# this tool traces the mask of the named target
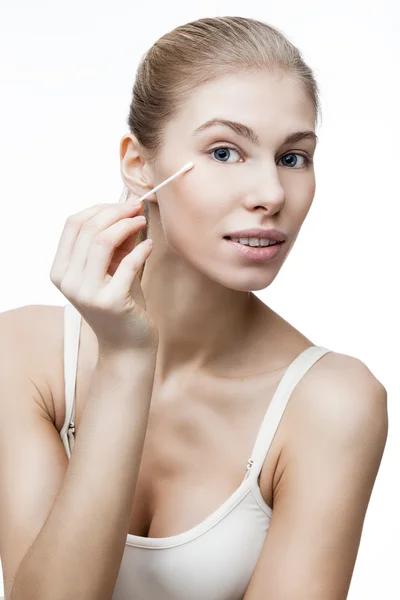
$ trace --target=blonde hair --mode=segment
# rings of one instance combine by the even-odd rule
[[[150,164],[155,162],[161,150],[164,129],[169,120],[176,115],[196,88],[220,76],[245,71],[267,69],[275,73],[292,77],[301,87],[314,106],[316,126],[321,112],[318,85],[311,70],[304,61],[301,53],[285,36],[280,30],[264,22],[244,17],[226,16],[220,17],[204,18],[181,25],[159,38],[143,56],[137,69],[127,123],[130,131],[147,151]],[[146,199],[144,213],[147,219],[146,227],[137,234],[137,245],[147,238],[149,213]],[[130,192],[125,186],[119,201],[126,201]],[[143,267],[138,276],[142,279]]]

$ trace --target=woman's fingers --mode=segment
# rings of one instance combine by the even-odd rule
[[[158,344],[158,334],[156,326],[147,313],[140,281],[136,276],[153,249],[147,242],[132,248],[139,230],[145,226],[147,220],[138,218],[143,209],[143,204],[135,205],[131,202],[96,205],[68,218],[63,230],[50,274],[50,278],[91,327],[97,337],[100,351],[105,355],[115,351],[136,350],[153,358]]]
[[[93,239],[99,234],[116,222],[130,215],[134,216],[138,211],[140,207],[126,204],[115,204],[108,207],[83,223],[73,248],[70,259],[70,265],[75,274],[81,273],[85,270],[88,253]]]
[[[92,237],[98,233],[101,229],[106,227],[117,219],[122,217],[140,212],[141,206],[135,206],[131,203],[111,204],[103,204],[95,205],[69,217],[66,222],[63,230],[51,270],[51,279],[58,287],[65,276],[67,271],[71,266],[75,276],[85,268],[88,250]]]
[[[137,277],[141,268],[151,253],[153,245],[151,239],[146,239],[137,245],[121,262],[114,275],[110,279],[105,291],[111,298],[125,292],[127,301],[129,301],[130,296],[135,284],[137,289],[135,291],[136,300],[144,309],[145,307],[141,286]]]
[[[116,250],[128,237],[136,234],[146,224],[146,220],[144,216],[135,216],[131,218],[126,218],[121,220],[94,236],[88,254],[85,268],[84,281],[91,282],[99,289],[109,282],[113,278],[107,273],[111,261]]]
[[[50,274],[51,279],[58,287],[69,265],[72,251],[82,225],[88,220],[112,204],[96,204],[68,217],[65,223],[58,245],[51,269]]]

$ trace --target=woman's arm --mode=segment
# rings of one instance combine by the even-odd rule
[[[385,446],[388,428],[386,390],[361,361],[341,354],[341,360],[346,359],[347,367],[341,370],[329,369],[316,378],[310,378],[310,385],[304,386],[301,394],[290,400],[291,417],[295,426],[280,458],[280,476],[274,492],[273,513],[262,553],[243,600],[346,600],[359,546],[364,519]]]
[[[133,499],[147,426],[154,377],[155,359],[136,353],[122,354],[100,361],[96,367],[71,458],[61,488],[42,528],[20,564],[11,589],[10,600],[66,600],[81,598],[87,600],[111,600],[124,551],[131,515]],[[38,472],[40,485],[40,477],[47,476]]]

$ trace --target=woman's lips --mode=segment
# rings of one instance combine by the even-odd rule
[[[238,242],[234,242],[228,238],[224,238],[224,239],[234,251],[238,252],[239,255],[250,260],[261,261],[271,260],[279,254],[281,250],[281,246],[283,246],[285,242],[277,243],[271,246],[257,247],[245,245]]]

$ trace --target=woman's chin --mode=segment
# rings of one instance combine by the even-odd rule
[[[253,292],[262,290],[266,288],[272,283],[276,276],[276,274],[271,279],[271,273],[269,273],[267,278],[266,273],[255,276],[248,275],[240,277],[239,270],[237,268],[236,273],[232,273],[232,277],[227,277],[226,271],[219,276],[214,274],[209,274],[210,278],[227,288],[237,291],[244,292]]]

